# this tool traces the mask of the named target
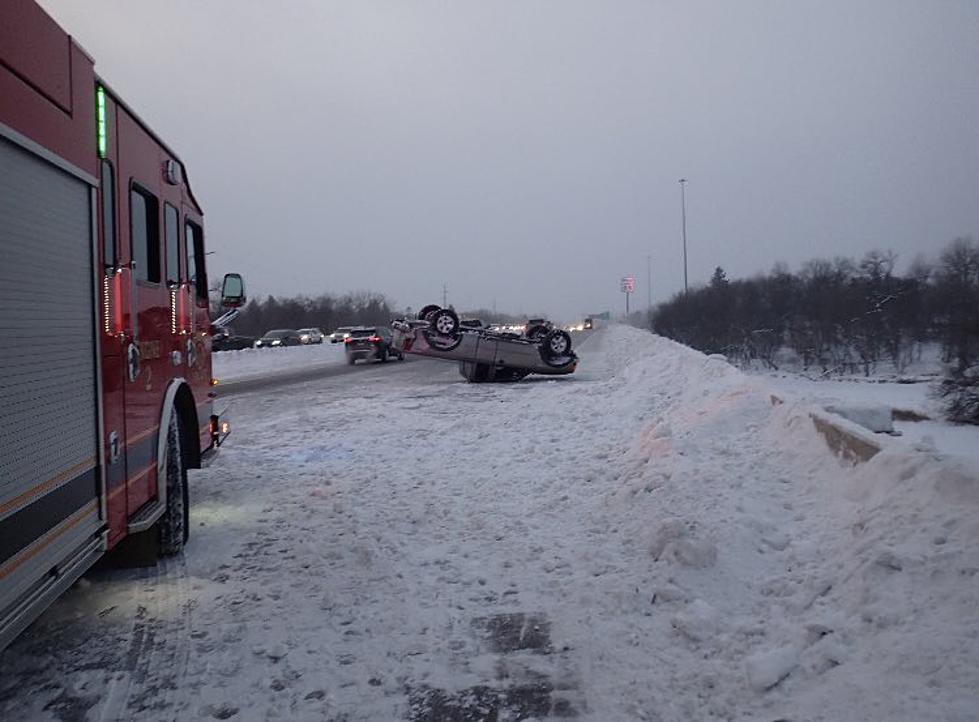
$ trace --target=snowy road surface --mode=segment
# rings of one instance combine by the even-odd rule
[[[0,719],[37,720],[189,719],[394,721],[547,720],[974,720],[979,709],[979,493],[974,466],[896,442],[868,464],[851,470],[829,454],[801,405],[771,406],[767,388],[722,362],[634,329],[611,326],[581,345],[581,370],[574,376],[501,385],[466,385],[452,365],[426,361],[386,366],[237,396],[235,433],[212,468],[192,474],[192,539],[183,557],[149,570],[99,570],[65,595],[0,658]]]

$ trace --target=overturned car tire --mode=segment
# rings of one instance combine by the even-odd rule
[[[461,343],[463,339],[463,335],[459,334],[452,336],[442,336],[429,329],[424,329],[423,333],[426,341],[433,350],[446,352],[451,351],[458,347]]]
[[[431,304],[423,307],[418,313],[417,318],[420,320],[429,321],[429,315],[441,309],[441,307],[435,304]]]
[[[457,314],[451,309],[439,309],[432,313],[429,320],[430,327],[440,336],[455,336],[459,330],[460,324]]]
[[[526,331],[526,337],[534,342],[538,341],[546,335],[549,329],[548,325],[538,324],[529,327]]]
[[[542,344],[542,354],[547,361],[566,358],[571,355],[571,337],[566,331],[559,329],[552,329],[544,338]]]

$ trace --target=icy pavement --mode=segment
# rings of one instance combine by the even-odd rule
[[[505,385],[468,385],[449,364],[422,363],[366,368],[363,373],[238,397],[235,433],[211,469],[193,474],[193,536],[184,558],[150,571],[101,571],[65,596],[0,659],[0,716],[4,719],[169,719],[433,721],[580,719],[585,720],[974,720],[979,706],[978,469],[897,442],[856,470],[840,464],[815,434],[803,404],[770,405],[769,388],[723,362],[633,329],[612,326],[581,345],[581,371],[570,377]]]

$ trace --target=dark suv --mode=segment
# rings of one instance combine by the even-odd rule
[[[392,346],[392,331],[385,327],[358,327],[350,330],[350,335],[344,339],[345,352],[348,364],[353,365],[358,359],[373,360],[385,362],[391,357],[395,357],[399,360],[404,360],[404,353]]]

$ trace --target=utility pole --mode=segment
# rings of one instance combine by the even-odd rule
[[[688,293],[688,276],[687,253],[686,219],[685,206],[685,185],[687,181],[684,177],[679,180],[681,191],[681,203],[682,225],[683,256],[684,272],[684,293]]]
[[[442,296],[443,301],[442,306],[443,308],[447,308],[447,287],[446,283],[443,283]]]

